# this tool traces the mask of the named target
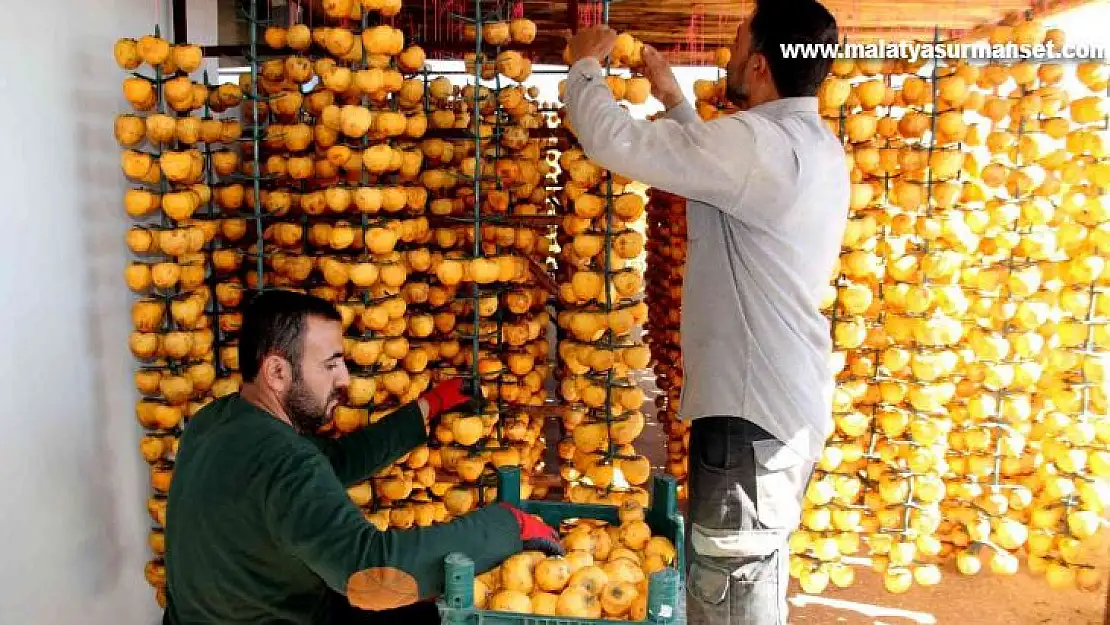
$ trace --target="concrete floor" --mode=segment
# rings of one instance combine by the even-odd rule
[[[1055,591],[1049,588],[1042,577],[1035,577],[1022,570],[1012,577],[999,577],[986,572],[974,577],[963,577],[952,565],[944,569],[945,576],[937,586],[927,588],[915,585],[906,594],[894,595],[883,589],[882,577],[864,568],[857,569],[857,582],[847,589],[829,588],[820,596],[805,595],[795,585],[790,592],[791,612],[790,623],[801,625],[957,625],[1103,625],[1106,600],[1106,586],[1094,592],[1070,591]]]

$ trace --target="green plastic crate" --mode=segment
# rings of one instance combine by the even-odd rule
[[[473,593],[475,572],[473,560],[459,552],[451,554],[445,559],[446,582],[445,593],[439,604],[443,625],[559,625],[633,623],[652,625],[676,624],[679,619],[679,601],[685,567],[684,548],[684,521],[678,510],[676,481],[671,476],[653,476],[651,486],[650,506],[645,512],[645,520],[655,535],[667,536],[676,546],[676,568],[669,567],[650,575],[647,617],[644,621],[620,621],[600,619],[583,619],[480,610],[474,606]],[[619,523],[618,507],[606,505],[520,500],[520,470],[516,468],[498,469],[498,500],[518,506],[526,512],[540,516],[548,525],[555,526],[567,519],[591,519]]]

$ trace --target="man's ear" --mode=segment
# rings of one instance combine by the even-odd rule
[[[753,69],[756,74],[770,76],[770,71],[768,59],[762,52],[754,52],[751,56],[750,61]]]
[[[269,354],[263,358],[260,370],[260,377],[265,386],[272,390],[282,392],[288,389],[292,384],[292,373],[291,364],[284,358],[275,354]]]

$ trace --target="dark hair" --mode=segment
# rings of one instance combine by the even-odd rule
[[[258,294],[251,299],[245,308],[238,343],[240,372],[244,381],[251,382],[256,378],[264,358],[272,353],[287,359],[297,369],[303,356],[304,334],[308,319],[311,315],[341,322],[342,317],[334,305],[318,297],[288,290],[268,290]]]
[[[836,19],[818,0],[757,0],[755,11],[750,21],[751,53],[760,52],[767,58],[774,83],[781,97],[802,97],[815,95],[819,86],[827,76],[833,60],[831,56],[820,52],[804,55],[800,52],[793,58],[785,58],[780,44],[837,44],[839,35]]]

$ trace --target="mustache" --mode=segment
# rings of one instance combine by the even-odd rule
[[[302,435],[314,435],[331,420],[335,409],[329,409],[332,401],[337,400],[336,408],[347,403],[348,396],[347,389],[343,387],[332,388],[323,398],[314,397],[303,387],[299,387],[290,390],[285,400],[285,408],[295,430]]]

